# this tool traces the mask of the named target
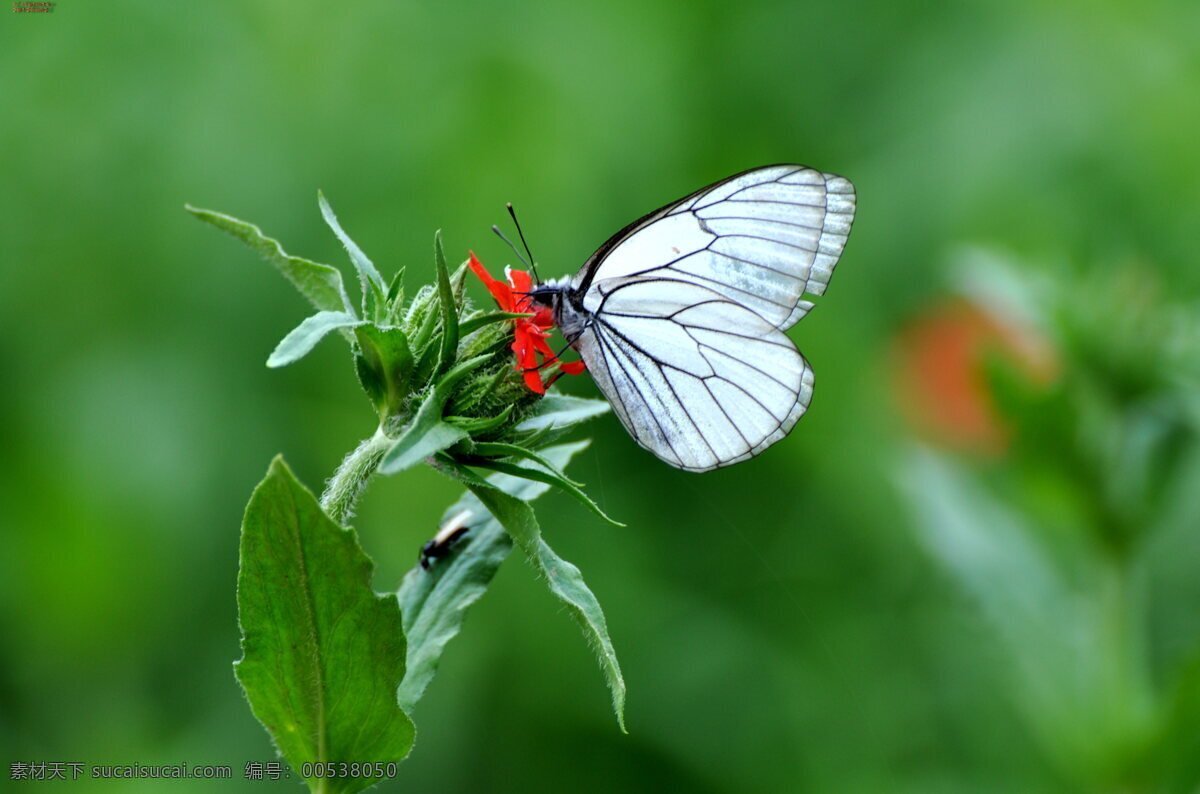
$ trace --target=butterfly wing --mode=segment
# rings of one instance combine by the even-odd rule
[[[823,295],[850,231],[857,203],[853,186],[847,179],[799,165],[776,165],[737,174],[646,215],[615,234],[590,257],[572,283],[574,293],[581,296],[589,320],[573,343],[629,433],[639,444],[669,464],[688,471],[706,471],[750,458],[787,434],[810,404],[814,380],[812,369],[783,332],[813,307],[802,294]]]
[[[787,434],[808,406],[813,386],[813,371],[785,334],[750,308],[713,289],[684,280],[653,275],[602,279],[595,282],[583,300],[591,319],[574,343],[593,377],[631,436],[642,446],[672,466],[700,473],[748,459]]]
[[[713,289],[747,307],[778,329],[787,329],[807,313],[813,304],[801,299],[802,293],[823,294],[847,239],[854,218],[856,199],[853,185],[844,178],[799,165],[776,165],[747,171],[717,183],[651,213],[618,232],[591,256],[575,279],[574,289],[585,294],[595,281],[626,277],[655,277],[670,278]]]

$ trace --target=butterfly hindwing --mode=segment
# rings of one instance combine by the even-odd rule
[[[650,276],[597,280],[584,300],[593,320],[575,344],[601,391],[605,393],[628,432],[642,446],[675,467],[691,471],[706,471],[752,457],[788,432],[806,409],[814,386],[812,370],[784,333],[749,308],[714,291],[687,281]]]

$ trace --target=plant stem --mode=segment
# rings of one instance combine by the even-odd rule
[[[380,426],[373,436],[360,443],[357,448],[347,455],[334,474],[327,482],[325,490],[320,499],[320,505],[327,515],[340,525],[344,525],[353,515],[355,505],[370,478],[374,473],[383,455],[394,440],[388,437]]]
[[[1148,653],[1145,643],[1145,630],[1141,624],[1137,590],[1132,580],[1133,572],[1125,561],[1108,562],[1102,573],[1100,596],[1110,635],[1113,679],[1109,684],[1109,691],[1121,694],[1119,717],[1128,728],[1126,732],[1138,740],[1143,740],[1152,729],[1153,713],[1153,687],[1148,670]]]

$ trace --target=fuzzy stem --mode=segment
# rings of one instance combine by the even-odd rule
[[[347,455],[334,474],[327,482],[325,490],[320,500],[320,505],[327,515],[340,525],[344,525],[353,515],[355,505],[370,478],[374,473],[383,455],[395,439],[389,438],[380,427],[373,436],[361,442],[357,448]]]

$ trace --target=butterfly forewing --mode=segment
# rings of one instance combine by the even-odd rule
[[[688,196],[635,221],[601,246],[571,283],[587,319],[574,341],[601,391],[609,398],[626,429],[641,445],[675,467],[700,472],[748,459],[787,434],[810,404],[814,373],[784,332],[812,307],[802,294],[823,294],[847,238],[855,211],[855,191],[847,179],[802,166],[781,164],[744,172]]]
[[[854,187],[846,179],[798,165],[780,165],[757,169],[736,175],[647,215],[608,240],[584,266],[576,286],[585,292],[595,280],[637,275],[664,275],[725,291],[777,327],[786,329],[804,315],[795,311],[803,292],[822,295],[847,239],[855,209]]]

